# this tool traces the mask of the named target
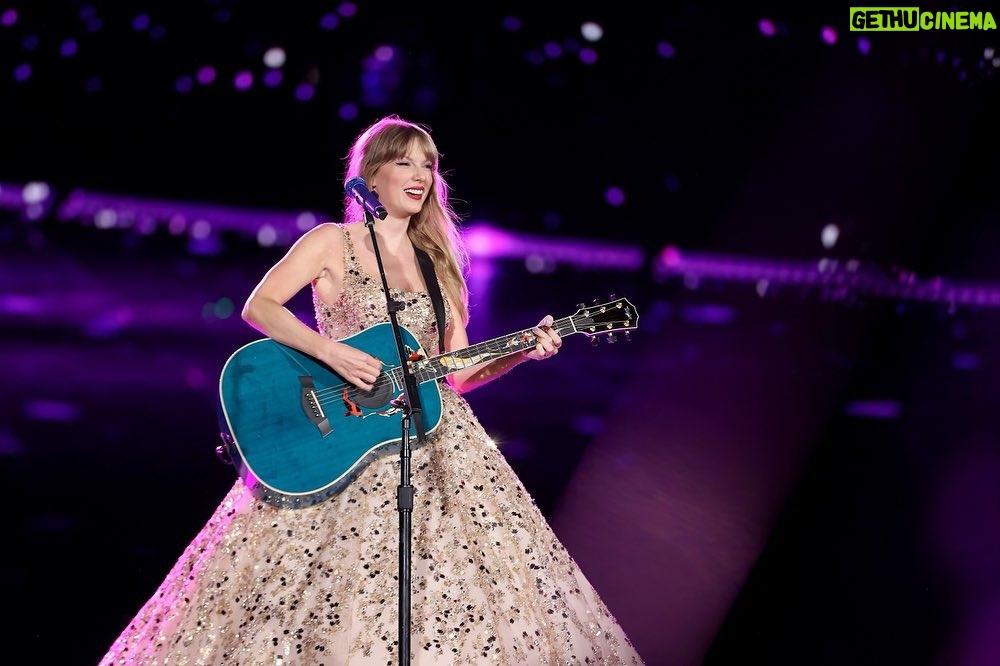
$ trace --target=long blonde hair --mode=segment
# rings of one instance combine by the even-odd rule
[[[420,211],[411,217],[407,232],[412,243],[429,254],[433,261],[437,275],[443,284],[451,301],[456,305],[464,324],[468,322],[468,288],[465,276],[469,266],[469,256],[461,232],[461,220],[450,205],[448,184],[437,168],[440,155],[427,127],[401,119],[398,115],[388,115],[372,124],[360,134],[348,152],[344,183],[359,175],[370,183],[380,167],[407,154],[414,142],[434,165],[434,175],[426,200]],[[345,195],[345,221],[363,220],[364,210],[354,198]]]

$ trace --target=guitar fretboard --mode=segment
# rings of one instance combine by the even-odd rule
[[[455,372],[530,349],[536,344],[537,337],[533,329],[525,329],[520,331],[473,345],[457,351],[411,362],[411,371],[418,384],[439,379]],[[578,332],[571,316],[553,321],[553,327],[562,338]],[[392,370],[393,380],[398,387],[403,385],[403,368],[397,367]]]

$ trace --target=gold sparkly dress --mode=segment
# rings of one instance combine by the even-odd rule
[[[100,664],[187,665],[393,665],[399,662],[397,638],[399,517],[395,496],[400,479],[398,451],[372,461],[344,491],[313,507],[283,510],[256,500],[239,480],[185,550],[159,587],[109,649]],[[641,659],[463,398],[442,381],[442,420],[424,445],[413,450],[411,469],[415,496],[412,517],[411,596],[411,664],[642,664]],[[328,306],[314,296],[318,331],[339,340],[388,318],[380,280],[366,274],[356,259],[349,235],[345,233],[345,279],[340,301]],[[397,317],[428,351],[437,349],[438,335],[432,302],[428,294],[393,291],[393,297],[407,304]]]

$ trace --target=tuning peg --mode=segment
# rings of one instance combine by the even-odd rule
[[[596,305],[600,304],[601,300],[596,298],[592,300],[592,304],[595,305]]]
[[[617,300],[616,299],[616,294],[612,293],[609,296],[608,300],[611,301]]]
[[[614,344],[617,340],[617,339],[614,333],[610,333],[606,336],[609,344]]]
[[[594,347],[598,346],[600,342],[600,338],[596,336],[590,337],[591,345]]]
[[[576,305],[577,309],[582,309],[586,307],[584,303],[582,302],[581,302]]]
[[[630,331],[625,331],[623,335],[626,342],[631,342],[632,339]]]

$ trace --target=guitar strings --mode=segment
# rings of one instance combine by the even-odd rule
[[[354,390],[360,392],[363,390],[348,382],[339,384],[315,391],[315,395],[322,403],[329,398],[333,397],[333,401],[338,400],[345,389],[349,391]],[[370,392],[389,384],[393,383],[389,376],[389,372],[394,373],[400,366],[395,366],[389,370],[383,371],[376,379]]]
[[[349,381],[338,384],[329,386],[314,393],[320,405],[324,405],[334,403],[342,399],[343,390],[362,391]],[[380,374],[373,384],[373,388],[366,393],[374,392],[388,384],[395,384],[389,374],[395,375],[396,371],[400,370],[400,366],[394,366]],[[501,337],[473,346],[474,348],[487,347],[491,344],[530,332],[530,328],[515,334]],[[611,325],[623,326],[629,323],[632,319],[626,319],[611,323]],[[574,321],[572,329],[560,335],[567,335],[576,332],[587,332],[578,330]],[[443,354],[426,360],[431,361],[450,355]],[[598,334],[614,333],[618,328],[607,331],[602,331]],[[586,316],[579,319],[588,319]]]

